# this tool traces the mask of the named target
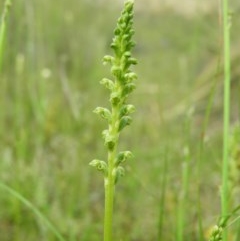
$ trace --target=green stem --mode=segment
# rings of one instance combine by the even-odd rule
[[[116,157],[118,141],[119,134],[118,131],[119,120],[118,119],[119,108],[112,105],[112,122],[109,126],[109,130],[110,134],[117,137],[115,144],[113,149],[108,151],[108,174],[104,181],[105,187],[105,204],[104,225],[104,241],[111,241],[112,239],[112,233],[113,213],[114,200],[115,182],[115,178],[114,169],[115,167],[114,162]]]
[[[158,240],[162,240],[163,236],[163,227],[165,215],[165,201],[166,191],[168,180],[167,171],[168,173],[168,149],[167,149],[164,154],[164,163],[162,176],[161,185],[161,196],[159,204],[159,209],[158,226]]]
[[[186,155],[185,160],[183,164],[182,181],[182,187],[180,193],[178,209],[177,218],[177,236],[176,240],[179,241],[183,241],[184,239],[184,229],[186,222],[186,214],[187,210],[186,210],[188,190],[189,178],[190,171],[189,168],[190,167],[189,164],[190,160],[189,155],[187,152]]]
[[[223,153],[222,176],[222,184],[221,203],[222,215],[223,217],[227,215],[229,211],[228,202],[228,198],[229,194],[228,185],[229,174],[228,167],[228,160],[229,138],[229,128],[230,122],[229,118],[230,114],[230,85],[231,71],[230,48],[230,23],[229,19],[228,0],[223,0],[223,27],[224,49],[224,108],[223,141]],[[227,234],[228,233],[224,232],[223,239],[223,241],[227,241]]]
[[[198,198],[197,203],[198,223],[198,240],[200,241],[204,240],[204,235],[202,219],[202,209],[201,194],[200,190],[202,171],[202,160],[204,160],[204,155],[203,157],[204,151],[204,143],[205,135],[209,122],[212,110],[214,98],[215,92],[216,94],[216,89],[218,81],[218,77],[220,73],[220,63],[221,59],[219,54],[218,59],[217,65],[216,67],[216,71],[212,86],[209,95],[208,102],[206,108],[203,124],[201,130],[201,135],[198,150],[197,174],[198,184],[197,190],[198,194],[197,193]]]
[[[183,152],[184,156],[184,160],[182,164],[182,180],[180,192],[178,201],[177,220],[176,240],[179,241],[183,241],[184,239],[184,229],[186,225],[187,215],[186,217],[187,212],[188,198],[190,171],[190,144],[191,138],[190,140],[191,134],[191,127],[192,111],[189,110],[189,114],[188,112],[186,123],[185,121],[184,131],[186,134],[186,143]]]
[[[112,233],[113,213],[113,209],[114,195],[114,191],[115,187],[114,180],[112,173],[113,169],[113,165],[112,165],[114,158],[114,153],[112,152],[110,153],[109,154],[109,159],[108,161],[109,167],[108,171],[109,173],[107,178],[105,178],[105,205],[104,224],[104,241],[111,241],[112,239]]]

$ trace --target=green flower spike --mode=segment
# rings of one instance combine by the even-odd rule
[[[235,216],[235,215],[239,213],[240,209],[240,205],[236,207],[235,207],[232,212],[231,212],[227,215],[223,217],[220,217],[217,224],[213,227],[210,237],[208,240],[209,241],[222,241],[223,239],[223,235],[224,229],[225,229],[230,225],[229,222],[231,218]],[[237,220],[236,218],[235,221]]]
[[[98,160],[94,160],[89,164],[95,167],[104,174],[105,186],[105,205],[104,228],[104,241],[112,241],[112,224],[114,192],[115,186],[119,178],[123,176],[125,172],[123,167],[120,165],[133,156],[130,151],[118,152],[118,145],[120,133],[125,127],[131,124],[132,119],[129,115],[135,111],[135,107],[131,104],[127,104],[127,98],[136,88],[135,82],[138,76],[130,69],[132,65],[137,65],[137,60],[132,57],[131,50],[135,45],[135,41],[131,41],[134,34],[133,25],[133,9],[134,1],[127,0],[124,5],[124,8],[119,19],[117,21],[117,26],[114,31],[114,35],[111,47],[114,53],[113,57],[109,55],[104,56],[103,61],[103,65],[110,65],[110,71],[112,75],[112,79],[104,78],[99,82],[110,91],[110,96],[109,100],[111,108],[109,110],[103,107],[98,107],[93,111],[108,122],[108,129],[104,130],[102,134],[106,148],[107,148],[108,154],[107,162]]]

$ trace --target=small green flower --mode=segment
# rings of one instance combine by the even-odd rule
[[[117,166],[122,163],[123,163],[128,159],[132,158],[133,156],[133,154],[129,151],[122,151],[124,152],[120,152],[117,156],[115,162],[115,166]]]
[[[97,107],[93,112],[100,115],[102,118],[108,120],[110,123],[111,119],[111,113],[108,109],[101,107]]]
[[[92,160],[89,164],[89,165],[94,167],[99,171],[103,172],[106,177],[107,175],[107,168],[108,170],[106,162],[101,160],[93,159],[95,160]]]

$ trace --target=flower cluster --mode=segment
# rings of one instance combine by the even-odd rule
[[[114,32],[114,37],[111,46],[115,56],[106,55],[103,59],[103,65],[110,64],[111,66],[111,73],[113,77],[112,79],[104,78],[99,83],[103,85],[110,91],[110,96],[111,110],[102,107],[98,107],[93,111],[108,122],[108,129],[103,131],[103,137],[105,145],[108,149],[109,155],[108,163],[101,160],[94,160],[89,164],[95,167],[104,173],[105,178],[109,177],[109,171],[115,180],[115,184],[118,179],[118,177],[124,175],[124,169],[120,165],[133,155],[130,151],[123,151],[116,154],[119,137],[119,133],[127,126],[131,124],[132,119],[129,115],[135,111],[135,106],[126,103],[127,98],[129,95],[136,87],[134,82],[137,78],[137,74],[130,70],[130,67],[137,64],[137,60],[131,56],[131,50],[136,44],[131,40],[134,33],[133,27],[133,1],[126,1],[120,17],[117,22],[117,26]]]
[[[209,241],[222,241],[222,236],[223,228],[217,225],[216,225],[213,227],[213,231],[212,229],[211,235]]]

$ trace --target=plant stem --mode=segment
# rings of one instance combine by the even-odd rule
[[[176,240],[179,241],[183,241],[184,239],[184,228],[186,224],[186,218],[187,208],[186,210],[188,199],[188,188],[189,184],[190,166],[189,164],[190,160],[189,150],[188,145],[185,150],[185,159],[183,164],[182,179],[182,183],[179,200],[177,215],[177,223]]]
[[[229,136],[230,114],[230,85],[231,71],[230,48],[230,23],[229,19],[228,0],[222,0],[223,8],[223,27],[224,49],[224,110],[223,139],[223,152],[222,175],[222,181],[221,204],[222,217],[224,217],[229,213],[228,206],[228,198],[229,194],[228,185],[229,174],[228,167],[228,155],[229,143],[229,139],[228,134]],[[223,237],[223,241],[227,241],[227,234],[225,230]]]
[[[168,174],[167,176],[168,170],[168,149],[166,149],[164,155],[164,163],[162,175],[161,186],[161,196],[159,204],[159,208],[158,225],[158,240],[161,240],[163,237],[163,226],[165,215],[165,201],[166,191],[168,180]]]
[[[113,213],[114,194],[115,186],[115,175],[113,175],[114,169],[114,161],[116,157],[116,154],[118,141],[117,139],[115,145],[113,149],[108,151],[108,175],[105,179],[104,181],[105,187],[105,203],[104,224],[104,241],[111,241],[112,239],[112,233]],[[117,130],[116,127],[118,123],[118,113],[119,111],[117,107],[112,106],[112,122],[109,126],[109,130],[113,136],[117,136],[119,135]]]
[[[203,157],[204,151],[204,143],[205,135],[209,122],[212,111],[213,106],[214,96],[216,92],[216,89],[218,81],[218,77],[220,73],[221,69],[219,68],[221,68],[220,64],[221,60],[220,53],[218,59],[217,63],[216,70],[213,82],[211,89],[209,93],[208,101],[205,112],[204,119],[200,134],[201,134],[200,139],[198,150],[197,174],[198,184],[197,192],[198,192],[197,210],[198,214],[198,240],[200,241],[204,240],[204,235],[202,219],[202,209],[201,196],[200,187],[202,172],[202,160],[204,160],[204,155]]]
[[[105,179],[105,205],[104,224],[104,241],[111,241],[112,237],[112,230],[113,210],[114,192],[114,184],[112,178],[108,179]]]
[[[114,156],[115,156],[114,152],[110,152],[112,153],[109,153],[109,157],[108,161],[109,167],[109,174],[107,178],[105,178],[105,205],[104,224],[104,241],[111,241],[112,239],[112,230],[113,216],[113,212],[114,192],[115,186],[114,182],[114,178],[112,175],[113,168],[113,164]]]
[[[118,132],[118,128],[119,124],[118,117],[119,110],[118,107],[114,107],[112,104],[112,122],[109,126],[109,133],[114,136],[118,136],[113,149],[112,150],[108,150],[108,173],[107,177],[104,178],[105,196],[105,201],[104,222],[104,241],[111,241],[112,239],[112,234],[113,214],[114,198],[115,184],[116,176],[115,178],[114,169],[115,169],[114,160],[116,159],[118,140],[119,135]]]

